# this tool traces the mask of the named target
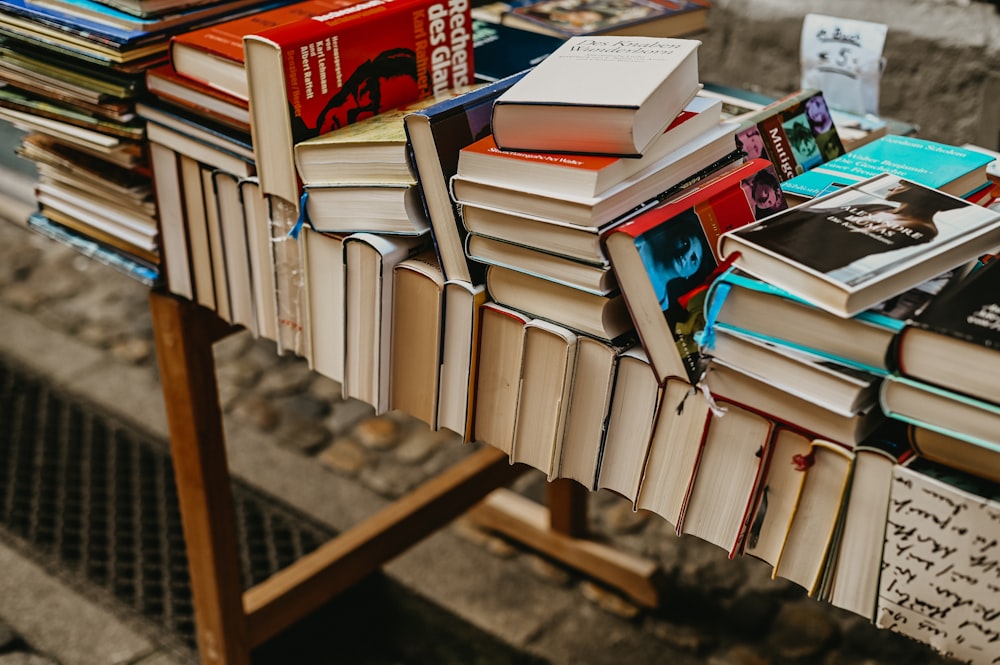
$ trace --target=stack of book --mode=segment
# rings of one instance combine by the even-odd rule
[[[180,31],[220,20],[235,12],[248,11],[263,0],[157,2],[155,6],[141,1],[105,3],[88,0],[5,0],[0,6],[0,78],[6,83],[0,96],[0,117],[27,132],[17,152],[37,165],[37,212],[30,216],[29,225],[40,232],[68,244],[152,286],[162,281],[163,270],[157,211],[145,145],[145,125],[135,109],[145,91],[145,70],[164,62],[170,38]]]

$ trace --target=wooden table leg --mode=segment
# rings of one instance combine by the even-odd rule
[[[170,436],[173,467],[188,556],[200,659],[206,665],[250,665],[250,654],[246,617],[243,609],[237,536],[212,347],[212,343],[231,330],[212,312],[187,301],[154,291],[149,297]]]

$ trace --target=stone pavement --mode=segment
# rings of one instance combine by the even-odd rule
[[[453,617],[513,647],[528,660],[556,663],[709,663],[714,665],[946,663],[924,646],[871,626],[867,621],[806,597],[800,588],[783,580],[771,580],[766,566],[748,556],[730,562],[721,549],[689,537],[677,538],[666,521],[652,514],[633,512],[626,501],[608,492],[590,493],[590,526],[596,538],[659,563],[664,572],[664,606],[654,611],[642,609],[619,595],[499,537],[483,532],[461,518],[390,562],[384,569],[388,577]],[[300,358],[277,355],[273,344],[238,332],[219,343],[216,354],[229,457],[233,474],[340,531],[350,526],[470,452],[458,439],[396,413],[375,417],[368,405],[341,399],[338,384],[311,372]],[[166,427],[158,384],[146,289],[137,283],[38,236],[16,223],[0,221],[0,352],[14,354],[58,383],[165,437]],[[88,645],[86,630],[69,640],[61,623],[78,621],[82,611],[54,612],[60,604],[43,595],[34,615],[24,607],[35,592],[31,574],[0,583],[0,664],[60,662],[64,665],[171,662],[173,657],[140,636],[122,634],[129,647],[109,652],[108,617],[96,621],[106,630]],[[528,473],[513,486],[519,492],[540,497],[546,481],[537,473]],[[296,663],[333,661],[341,647],[332,643]],[[13,636],[4,641],[5,621]]]

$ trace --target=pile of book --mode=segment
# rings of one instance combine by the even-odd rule
[[[135,111],[145,92],[145,70],[164,61],[171,36],[190,27],[215,22],[259,4],[264,0],[179,0],[151,3],[139,0],[107,2],[84,0],[4,0],[0,5],[0,78],[5,84],[0,93],[0,117],[26,132],[16,152],[35,164],[38,175],[36,189],[37,211],[28,221],[31,228],[67,244],[152,286],[162,280],[161,251],[157,212],[146,149],[145,124]]]

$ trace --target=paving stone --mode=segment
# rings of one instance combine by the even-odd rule
[[[0,653],[13,647],[19,638],[17,634],[9,624],[1,619],[0,620]]]
[[[724,649],[721,653],[713,654],[707,659],[707,665],[770,665],[775,661],[760,652],[752,646],[744,645],[737,645],[730,648]]]
[[[262,431],[269,432],[275,430],[280,422],[280,416],[272,401],[258,395],[251,395],[236,402],[232,408],[233,416],[250,424]]]
[[[331,411],[324,423],[335,435],[348,433],[361,421],[374,415],[373,407],[359,400],[349,399],[331,404]]]
[[[588,580],[580,582],[580,589],[584,597],[605,611],[615,616],[626,619],[635,619],[640,615],[641,611],[638,606],[616,593]]]
[[[332,403],[338,402],[343,400],[343,392],[342,384],[328,377],[316,373],[308,388],[308,393],[317,399]]]
[[[839,630],[836,623],[820,604],[811,599],[806,598],[801,601],[783,605],[775,617],[767,639],[770,648],[782,659],[794,662],[805,662],[816,657],[830,647],[839,636]]]
[[[364,447],[351,438],[341,437],[336,440],[319,453],[318,461],[325,466],[333,470],[353,476],[358,474],[366,466],[368,454]]]
[[[453,437],[447,432],[430,430],[427,426],[421,423],[414,427],[410,432],[393,451],[393,456],[399,463],[411,465],[420,465],[445,446],[450,444],[455,445]]]
[[[271,397],[276,397],[300,394],[313,378],[312,372],[304,362],[286,362],[279,365],[275,370],[263,374],[257,388],[262,394]]]
[[[379,416],[363,420],[354,427],[353,434],[364,447],[374,451],[386,450],[396,447],[399,443],[402,429],[398,421],[384,416]]]
[[[48,657],[28,651],[17,651],[0,655],[0,665],[59,665],[58,662]]]
[[[711,646],[714,641],[713,637],[708,635],[694,626],[678,623],[654,619],[649,619],[646,624],[646,628],[654,637],[668,645],[672,649],[694,654],[702,654]]]

